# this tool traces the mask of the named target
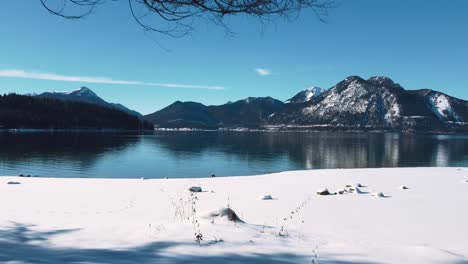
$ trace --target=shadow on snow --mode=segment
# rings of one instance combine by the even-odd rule
[[[183,252],[179,254],[164,254],[164,251],[176,246],[190,246],[199,247],[193,242],[171,242],[169,241],[149,243],[142,246],[124,249],[95,249],[67,248],[53,247],[48,245],[48,239],[53,236],[78,231],[78,229],[63,229],[47,231],[36,231],[31,229],[32,225],[25,225],[14,222],[14,226],[6,229],[0,229],[0,262],[40,263],[109,263],[118,264],[141,263],[173,263],[177,264],[182,263],[200,264],[205,263],[224,263],[228,264],[241,263],[251,264],[292,263],[314,263],[311,256],[297,255],[279,252],[271,254],[257,254],[243,255],[239,254],[211,255],[205,255],[201,254],[193,255],[188,255]],[[338,259],[323,259],[319,258],[318,263],[335,264],[346,264],[357,263]],[[378,264],[369,262],[358,262],[364,264]]]

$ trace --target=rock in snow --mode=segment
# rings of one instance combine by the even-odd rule
[[[198,186],[193,186],[188,189],[190,192],[202,192],[202,187]]]
[[[17,185],[22,183],[14,181],[10,181],[8,182],[7,183],[7,184],[12,185]]]
[[[259,198],[262,200],[271,200],[274,198],[270,195],[264,195]]]
[[[333,193],[330,193],[328,189],[320,189],[316,191],[317,195],[330,195]]]
[[[377,197],[381,197],[381,198],[385,197],[383,193],[381,192],[375,192],[371,194],[373,195],[371,196]]]
[[[347,192],[346,190],[347,189],[341,188],[337,190],[338,195],[339,194],[343,194]]]
[[[209,218],[220,217],[224,217],[233,222],[238,222],[242,223],[245,222],[241,220],[235,212],[235,211],[230,208],[222,208],[220,209],[207,214],[208,219]]]
[[[360,189],[359,187],[351,187],[350,189],[349,187],[349,191],[354,194],[361,194],[363,193]]]

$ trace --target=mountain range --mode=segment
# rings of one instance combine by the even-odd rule
[[[194,102],[176,102],[161,110],[144,117],[154,123],[156,127],[173,128],[205,128],[209,129],[245,127],[249,128],[319,130],[374,130],[397,131],[450,132],[468,132],[468,102],[463,100],[452,97],[440,92],[426,89],[418,90],[406,90],[388,77],[379,76],[370,78],[366,80],[358,76],[351,76],[327,90],[315,87],[300,92],[287,101],[283,102],[270,97],[250,98],[217,106],[207,106]]]
[[[250,97],[246,99],[227,103],[223,105],[215,106],[208,106],[194,102],[182,102],[178,101],[159,111],[145,116],[146,119],[159,127],[180,128],[188,127],[195,128],[204,128],[208,129],[225,128],[235,128],[239,127],[256,128],[269,116],[285,109],[287,105],[281,101],[268,97],[255,98]]]
[[[284,102],[270,97],[252,97],[220,105],[206,105],[195,102],[184,102],[178,101],[158,111],[144,116],[120,104],[110,103],[104,100],[94,93],[91,89],[84,87],[72,92],[48,92],[32,96],[38,98],[44,98],[97,105],[107,108],[114,109],[153,123],[158,128],[196,128],[201,129],[244,128],[284,130],[352,130],[407,131],[440,132],[468,132],[468,102],[464,100],[455,98],[440,92],[426,89],[416,90],[407,90],[387,77],[379,76],[370,78],[366,80],[358,76],[350,76],[329,89],[314,87],[301,91]]]

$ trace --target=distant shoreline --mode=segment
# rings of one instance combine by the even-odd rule
[[[190,128],[155,128],[154,131],[165,132],[272,132],[285,133],[289,132],[310,133],[326,132],[347,133],[384,133],[407,134],[414,134],[449,135],[468,135],[468,131],[402,131],[396,130],[374,129],[331,129],[333,128],[325,129],[304,129],[299,127],[297,128],[276,129],[264,128],[224,128],[212,129]]]
[[[291,128],[284,129],[256,128],[224,128],[212,129],[190,128],[165,128],[143,129],[134,130],[126,129],[42,129],[22,128],[18,129],[12,128],[0,128],[0,133],[19,133],[52,132],[50,133],[59,132],[57,133],[66,132],[66,133],[73,132],[82,133],[80,132],[89,133],[87,132],[105,133],[120,132],[118,133],[135,132],[147,133],[156,132],[242,132],[282,133],[318,133],[322,132],[341,133],[384,133],[407,134],[445,135],[468,135],[468,132],[464,131],[401,131],[395,130],[373,129],[313,129]]]
[[[6,129],[0,128],[0,132],[24,133],[43,132],[151,132],[154,130],[148,129],[131,130],[127,129]]]

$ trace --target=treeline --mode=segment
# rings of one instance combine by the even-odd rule
[[[94,129],[99,130],[108,129],[133,130],[152,129],[153,125],[147,121],[142,121],[135,117],[121,111],[97,105],[80,102],[66,101],[13,94],[0,95],[0,128],[7,129]]]

